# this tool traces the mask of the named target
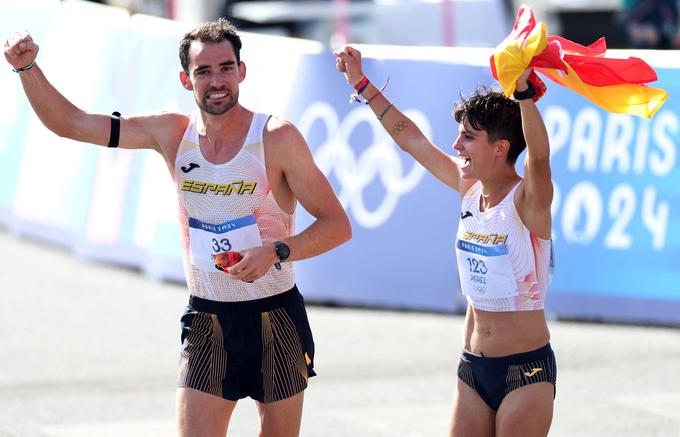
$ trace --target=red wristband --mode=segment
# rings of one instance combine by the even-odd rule
[[[362,78],[354,87],[357,93],[357,94],[361,94],[365,89],[368,86],[369,82],[368,78],[364,75]]]

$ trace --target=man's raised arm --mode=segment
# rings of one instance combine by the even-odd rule
[[[73,104],[60,93],[47,79],[36,63],[39,47],[28,32],[14,34],[5,41],[4,48],[5,59],[19,75],[26,95],[34,111],[45,126],[57,135],[79,141],[106,146],[110,143],[113,131],[115,141],[115,130],[119,130],[118,146],[125,148],[150,148],[161,152],[157,139],[152,135],[154,123],[158,121],[159,116],[140,116],[120,119],[120,129],[116,129],[111,116],[103,114],[95,114],[84,111]]]

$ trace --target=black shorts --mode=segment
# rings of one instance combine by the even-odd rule
[[[181,335],[182,347],[178,381],[178,387],[191,388],[230,400],[237,400],[248,396],[262,403],[275,402],[292,396],[306,389],[308,378],[316,375],[313,369],[314,344],[302,296],[295,285],[291,290],[274,296],[251,301],[235,302],[218,302],[190,296],[189,304],[181,319]]]
[[[500,357],[485,357],[463,350],[458,367],[458,377],[467,385],[476,391],[486,404],[494,410],[498,410],[503,399],[512,391],[526,385],[539,382],[550,382],[555,388],[557,372],[554,353],[549,343],[545,346],[533,351]]]

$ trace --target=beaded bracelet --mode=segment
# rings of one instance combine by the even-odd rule
[[[16,69],[17,68],[12,68],[12,71],[16,73],[18,73],[26,71],[31,69],[35,64],[35,60],[33,60],[29,65]]]
[[[389,105],[385,108],[381,114],[377,116],[377,119],[380,121],[382,121],[382,119],[389,110],[393,107],[393,103],[389,103]]]

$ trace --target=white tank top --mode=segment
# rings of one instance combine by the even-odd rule
[[[543,309],[549,279],[552,253],[552,242],[538,237],[529,231],[522,221],[515,207],[514,196],[519,184],[514,187],[498,205],[485,211],[480,211],[480,200],[482,192],[481,182],[477,182],[464,194],[461,204],[461,213],[456,242],[456,252],[461,283],[461,288],[471,306],[477,309],[496,312],[509,311],[526,311]]]
[[[244,144],[238,154],[227,163],[215,165],[205,159],[199,147],[199,133],[203,128],[200,112],[194,111],[179,147],[175,163],[175,178],[177,186],[182,249],[186,277],[190,294],[203,298],[218,301],[246,301],[275,295],[291,289],[295,284],[292,263],[281,263],[281,271],[273,267],[261,278],[251,283],[232,279],[225,273],[215,268],[210,256],[220,252],[240,250],[289,237],[294,231],[294,214],[288,214],[280,209],[273,196],[267,176],[264,154],[263,131],[270,115],[254,113]]]

